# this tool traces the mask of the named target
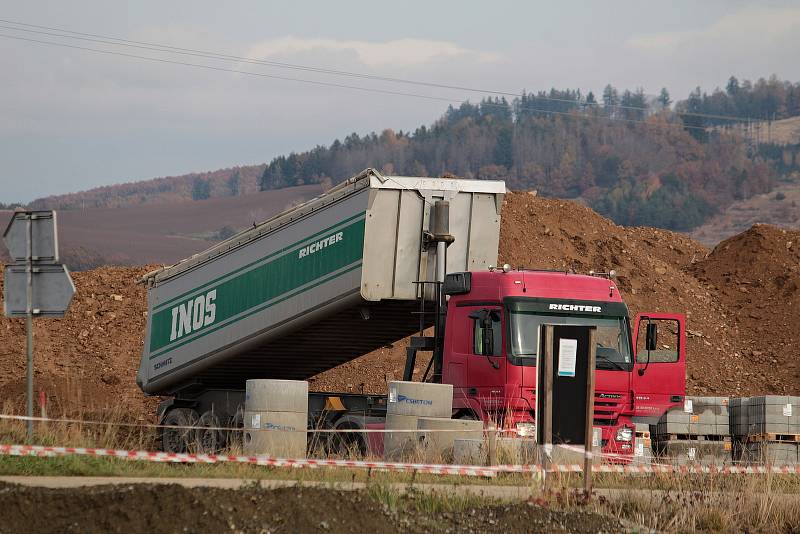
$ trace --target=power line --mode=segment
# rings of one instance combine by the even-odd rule
[[[0,19],[0,23],[10,24],[49,31],[40,31],[17,27],[0,25],[0,29],[18,31],[119,46],[125,46],[134,48],[228,61],[234,61],[252,64],[339,76],[452,90],[456,90],[516,98],[522,98],[523,94],[503,91],[392,77],[383,76],[268,60],[262,60],[222,53],[119,38],[105,35],[75,31],[62,28],[39,25],[4,19]],[[756,119],[748,117],[702,113],[676,110],[672,112],[679,116],[689,116],[737,122],[745,122]],[[600,102],[580,102],[575,100],[530,94],[525,96],[540,100],[601,108]],[[648,107],[612,104],[601,107],[637,111],[649,111]]]
[[[251,76],[279,80],[310,84],[319,86],[353,90],[386,95],[410,97],[453,104],[468,104],[469,101],[423,94],[360,86],[270,74],[175,60],[145,56],[116,51],[99,49],[63,43],[10,35],[0,33],[0,38],[10,39],[47,45],[92,52],[107,55],[118,56],[155,62]],[[606,120],[610,121],[640,124],[656,127],[670,126],[679,129],[693,129],[706,131],[706,127],[670,123],[652,122],[641,120],[592,114],[578,113],[571,111],[564,111],[527,107],[520,107],[521,111],[554,115],[568,116],[574,118],[586,120]],[[481,106],[505,108],[503,104],[491,102],[481,102]],[[580,102],[570,101],[574,105],[580,105]]]

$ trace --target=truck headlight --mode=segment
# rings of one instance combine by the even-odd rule
[[[534,423],[521,422],[516,424],[517,436],[523,437],[534,436],[536,431],[536,428]]]
[[[633,437],[633,429],[626,427],[622,427],[617,430],[616,435],[616,441],[621,442],[628,442],[632,441]]]

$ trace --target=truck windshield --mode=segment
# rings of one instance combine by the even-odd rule
[[[597,326],[596,343],[596,368],[606,370],[617,370],[626,371],[630,370],[632,362],[630,352],[629,335],[627,321],[621,317],[584,317],[549,315],[518,311],[513,311],[509,314],[511,341],[510,346],[512,355],[530,363],[528,365],[534,364],[539,351],[542,324],[588,326]]]

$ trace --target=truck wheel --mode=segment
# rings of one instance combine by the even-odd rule
[[[348,457],[355,453],[359,458],[363,458],[366,453],[367,448],[361,433],[351,432],[345,432],[341,433],[331,433],[328,439],[328,451],[343,457]],[[359,429],[358,426],[352,423],[345,423],[336,427],[337,430],[344,429],[350,430]]]
[[[206,454],[213,454],[221,451],[224,445],[224,436],[223,431],[217,429],[221,427],[219,419],[212,411],[206,411],[200,417],[197,423],[198,428],[196,437],[198,444],[198,452]]]
[[[234,448],[239,451],[241,451],[243,444],[243,431],[239,430],[231,430],[225,433],[225,444],[228,449]],[[239,408],[234,415],[229,420],[227,425],[229,428],[242,429],[244,426],[244,412]]]
[[[161,435],[162,448],[165,452],[176,453],[182,453],[193,452],[196,448],[196,430],[191,428],[161,428]],[[166,426],[187,427],[192,427],[196,425],[198,421],[198,415],[193,409],[185,408],[171,408],[165,415],[161,423]]]

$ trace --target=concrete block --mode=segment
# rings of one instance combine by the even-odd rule
[[[706,418],[715,419],[718,417],[723,417],[727,418],[729,415],[729,397],[687,397],[687,399],[692,401],[692,414]]]
[[[778,434],[796,434],[800,426],[800,397],[771,395],[750,398],[747,413],[747,434],[756,434],[771,433]]]
[[[308,413],[308,383],[304,381],[260,379],[246,381],[245,410],[250,411]]]
[[[750,462],[776,466],[792,466],[797,464],[800,459],[798,449],[799,443],[773,442],[753,442],[747,444],[747,452]]]
[[[731,397],[729,405],[729,420],[730,434],[736,437],[742,437],[747,435],[749,426],[748,411],[749,397],[743,397],[739,398]]]
[[[384,455],[387,460],[399,460],[409,458],[420,454],[421,449],[416,432],[391,432],[391,430],[417,430],[419,416],[415,416],[392,414],[387,414],[385,428],[387,431],[384,435]]]
[[[307,414],[287,412],[245,412],[244,417],[243,448],[245,455],[267,455],[275,457],[296,458],[305,458],[307,445]]]
[[[473,439],[455,438],[453,445],[453,463],[459,465],[485,465],[487,460],[486,442],[482,439]]]
[[[677,465],[709,465],[721,466],[731,463],[731,453],[732,445],[730,440],[716,441],[684,440],[654,441],[654,449],[659,462],[671,463]]]
[[[526,464],[537,463],[539,458],[538,449],[538,445],[533,439],[516,437],[501,437],[497,439],[497,455],[499,464]]]
[[[244,435],[243,451],[246,456],[267,455],[273,457],[294,459],[305,458],[306,454],[307,441],[305,435],[277,435],[273,432],[262,430],[245,430]]]
[[[389,383],[388,393],[387,414],[428,417],[440,417],[449,418],[452,414],[453,388],[451,384],[438,384],[400,381],[393,381]]]
[[[256,429],[286,431],[306,431],[308,422],[307,414],[303,413],[285,412],[244,411],[244,425],[245,429]]]
[[[708,423],[688,422],[690,423],[667,422],[658,424],[655,433],[651,434],[652,438],[663,437],[674,435],[700,436],[711,435],[717,435],[726,436],[730,435],[730,429],[727,422],[715,423],[712,422]]]
[[[422,446],[425,460],[429,462],[440,462],[449,463],[453,458],[454,439],[468,439],[483,440],[483,422],[479,420],[419,417],[417,426],[418,430],[423,430],[428,432],[419,432],[418,439]]]

